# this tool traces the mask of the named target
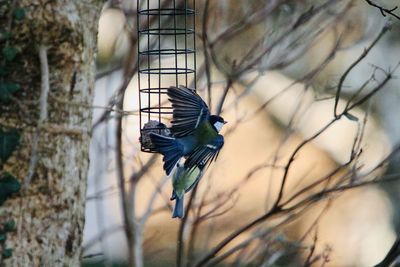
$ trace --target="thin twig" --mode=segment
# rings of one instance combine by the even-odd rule
[[[217,109],[216,114],[219,115],[221,114],[224,103],[226,99],[228,93],[232,85],[232,79],[230,78],[228,78],[227,83],[224,90],[223,94],[220,99]]]
[[[134,224],[132,221],[132,216],[131,207],[129,207],[128,202],[126,191],[125,183],[124,166],[122,150],[122,115],[117,113],[116,119],[117,123],[115,135],[116,139],[116,167],[119,189],[121,198],[123,215],[124,225],[124,229],[127,240],[128,250],[128,266],[134,267],[135,260],[133,251],[134,245]],[[123,109],[123,100],[124,92],[117,103],[117,109]]]
[[[386,75],[385,79],[373,89],[359,100],[354,103],[346,108],[346,110],[350,110],[362,104],[368,100],[375,94],[382,89],[387,82],[393,78],[392,74],[395,72],[400,65],[400,62],[399,62],[392,71],[388,72]]]
[[[373,41],[363,52],[358,58],[356,61],[355,61],[349,66],[341,77],[339,81],[339,83],[337,87],[337,91],[335,96],[334,111],[334,116],[336,117],[338,116],[337,109],[337,108],[341,94],[342,88],[343,88],[343,84],[350,72],[367,56],[372,49],[383,36],[386,32],[390,30],[391,27],[387,24],[382,28],[382,29],[378,35]]]
[[[185,215],[182,219],[180,224],[178,233],[177,250],[177,254],[176,261],[177,267],[179,267],[183,266],[184,262],[183,263],[184,259],[183,258],[185,246],[184,241],[184,232],[187,222],[189,214],[190,209],[191,209],[194,202],[194,200],[196,196],[198,188],[198,182],[193,189],[186,208]]]
[[[384,15],[384,17],[388,14],[400,20],[400,16],[394,13],[393,11],[395,11],[398,7],[399,6],[395,6],[394,8],[389,9],[379,5],[369,0],[365,0],[368,4],[379,9],[383,17]]]
[[[333,119],[313,135],[310,137],[306,139],[299,145],[296,148],[291,155],[285,168],[278,196],[274,204],[274,207],[278,207],[281,200],[282,199],[285,186],[289,171],[290,168],[295,158],[301,149],[307,144],[318,137],[334,124],[340,117]]]

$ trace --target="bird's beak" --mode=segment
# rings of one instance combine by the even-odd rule
[[[229,122],[225,121],[222,123],[226,124]]]

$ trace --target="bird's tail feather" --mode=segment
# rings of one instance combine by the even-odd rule
[[[176,197],[175,207],[174,208],[172,218],[177,218],[175,217],[182,218],[184,217],[184,198],[182,195],[182,198]]]
[[[164,166],[164,171],[165,169],[167,175],[169,175],[176,164],[183,155],[183,145],[180,144],[175,138],[163,136],[158,134],[152,133],[150,136],[152,142],[157,148],[159,153],[160,152],[164,157],[163,156]]]

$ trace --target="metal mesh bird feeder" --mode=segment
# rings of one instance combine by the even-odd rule
[[[138,0],[137,5],[138,9],[137,16],[138,40],[138,76],[140,119],[140,132],[141,150],[145,152],[157,152],[152,145],[149,137],[149,133],[154,132],[165,135],[171,134],[165,124],[166,117],[171,116],[172,112],[172,108],[168,102],[167,97],[167,89],[171,86],[178,86],[182,85],[190,88],[196,90],[196,71],[195,28],[195,0]]]

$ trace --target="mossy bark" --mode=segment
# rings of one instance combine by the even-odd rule
[[[7,238],[0,249],[10,248],[13,253],[6,258],[0,255],[0,265],[13,266],[80,266],[81,245],[84,223],[86,184],[89,163],[88,158],[91,123],[91,111],[89,107],[92,103],[95,74],[95,63],[97,28],[102,2],[93,0],[63,0],[53,1],[31,0],[17,0],[0,4],[0,53],[7,46],[17,53],[10,61],[0,57],[1,66],[6,72],[0,79],[4,82],[18,84],[18,89],[7,103],[0,103],[0,128],[4,130],[17,129],[21,136],[20,144],[9,159],[0,167],[0,171],[10,173],[18,179],[23,187],[20,192],[7,199],[0,208],[0,223],[12,220],[16,222],[16,231],[7,233]],[[49,90],[43,103],[43,76],[43,62],[39,58],[39,48],[45,48],[49,72]],[[44,107],[46,115],[42,117]],[[33,169],[32,176],[28,173]]]

